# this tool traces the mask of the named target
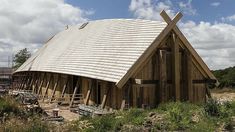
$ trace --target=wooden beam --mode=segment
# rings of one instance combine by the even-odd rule
[[[173,29],[176,34],[184,44],[186,47],[190,52],[193,56],[201,68],[211,79],[216,79],[214,75],[213,75],[208,67],[205,63],[197,53],[186,38],[182,33],[176,25],[174,28],[173,26]],[[171,18],[169,17],[165,11],[162,11],[160,15],[162,16],[165,21],[169,24],[171,22]]]
[[[192,77],[192,57],[190,53],[188,52],[186,52],[186,65],[187,63],[186,70],[186,86],[188,89],[188,97],[189,101],[193,102],[194,98],[193,96],[194,92],[193,92]]]
[[[53,75],[50,73],[49,78],[49,80],[47,82],[46,89],[42,99],[43,102],[44,100],[46,95],[50,84],[51,83],[51,79]]]
[[[133,83],[140,84],[158,84],[159,82],[159,80],[147,80],[139,79],[135,79],[135,82]]]
[[[174,34],[172,34],[170,40],[171,44],[170,42],[172,50],[172,52],[171,57],[172,55],[172,79],[173,83],[172,85],[175,92],[175,94],[176,100],[180,100],[180,92],[181,94],[180,89],[180,72],[179,65],[180,67],[179,56],[179,41]]]
[[[126,101],[124,98],[121,103],[121,106],[120,111],[123,111],[125,107]]]
[[[33,83],[36,79],[36,75],[34,74],[32,74],[32,78],[30,83],[29,86],[29,90],[32,90],[33,93],[33,88],[32,87]]]
[[[69,80],[69,76],[67,75],[66,81],[63,87],[63,89],[61,94],[61,98],[63,98],[65,93],[65,91],[67,87]]]
[[[148,59],[158,46],[164,39],[165,38],[180,19],[182,16],[182,14],[180,12],[176,14],[176,15],[170,23],[168,23],[168,24],[156,38],[154,41],[145,51],[132,66],[120,81],[116,84],[118,88],[122,88],[124,85],[135,72],[142,64],[146,59]]]
[[[39,95],[43,84],[45,79],[44,78],[46,77],[46,73],[43,73],[43,76],[40,81],[41,81],[39,86],[37,94]]]
[[[78,89],[80,86],[79,87],[80,78],[78,78],[76,85],[74,89],[74,90],[70,103],[69,107],[71,108],[73,104],[74,100],[76,94]]]
[[[51,103],[54,97],[55,91],[58,85],[58,82],[60,78],[60,74],[58,74],[58,76],[53,88],[53,91],[50,98],[49,103]]]
[[[36,80],[33,85],[33,93],[36,93],[37,95],[37,90],[38,86],[37,86],[39,81],[39,77],[40,78],[37,74],[36,79]],[[40,74],[39,73],[39,75],[40,75]]]
[[[166,95],[167,79],[166,64],[166,51],[163,51],[159,50],[159,79],[160,93],[161,101],[164,102],[166,101]]]
[[[104,109],[107,101],[107,97],[110,91],[110,86],[108,85],[106,93],[104,94],[101,106],[102,109]],[[106,84],[106,86],[107,86],[107,85]]]
[[[87,94],[85,100],[85,105],[88,105],[89,103],[90,96],[92,91],[93,84],[93,80],[91,80],[93,79],[89,80],[89,91],[88,89]]]
[[[207,84],[216,83],[218,81],[214,79],[203,79],[201,80],[193,80],[192,82],[196,84]]]

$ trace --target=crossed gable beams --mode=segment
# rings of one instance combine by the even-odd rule
[[[200,72],[205,72],[207,76],[211,79],[216,79],[207,66],[197,53],[193,48],[186,38],[179,29],[176,24],[182,17],[183,15],[179,12],[175,15],[173,19],[170,18],[164,10],[160,13],[160,14],[166,22],[168,24],[162,32],[158,35],[154,41],[147,49],[138,59],[132,66],[119,82],[116,83],[116,84],[118,88],[122,88],[124,85],[129,79],[143,64],[151,55],[155,50],[155,49],[159,47],[160,43],[164,40],[169,33],[170,31],[174,31],[174,32],[179,38],[183,43],[188,50],[189,50],[193,57],[196,61],[197,62],[193,61],[194,64],[197,63],[200,65],[196,65]]]

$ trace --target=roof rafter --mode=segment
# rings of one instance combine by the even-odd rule
[[[161,42],[167,35],[176,25],[176,24],[181,18],[183,16],[181,12],[178,12],[171,21],[171,18],[168,24],[162,32],[158,35],[154,41],[145,51],[134,64],[127,72],[121,80],[117,83],[116,84],[118,88],[122,88],[124,85],[128,80],[141,65],[151,54],[158,46]]]
[[[213,75],[208,67],[205,63],[197,53],[189,42],[179,29],[176,25],[174,28],[173,26],[173,30],[180,39],[184,44],[186,47],[191,53],[203,71],[212,79],[216,79],[214,75]],[[171,19],[164,10],[160,13],[160,14],[165,21],[169,24],[172,20]]]

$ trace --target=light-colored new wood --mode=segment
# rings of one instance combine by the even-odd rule
[[[177,26],[174,26],[173,29],[176,34],[184,44],[191,53],[193,58],[196,58],[194,59],[198,61],[196,62],[200,64],[197,66],[201,66],[202,67],[201,69],[212,79],[216,79],[214,75],[212,74],[210,70],[201,58],[194,49],[186,38],[182,33]],[[164,10],[163,10],[160,15],[162,16],[165,21],[169,24],[171,21],[171,19]]]
[[[140,57],[135,63],[128,71],[120,81],[116,84],[118,88],[122,88],[124,85],[129,79],[136,71],[148,57],[152,54],[162,41],[172,29],[180,19],[182,16],[181,12],[177,13],[175,17],[174,17],[172,21],[170,21],[166,27],[157,37],[154,41]]]

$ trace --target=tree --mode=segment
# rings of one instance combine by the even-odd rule
[[[25,48],[17,52],[14,56],[14,61],[13,59],[14,64],[13,68],[16,69],[20,67],[31,55],[31,53],[26,49],[28,48]]]

